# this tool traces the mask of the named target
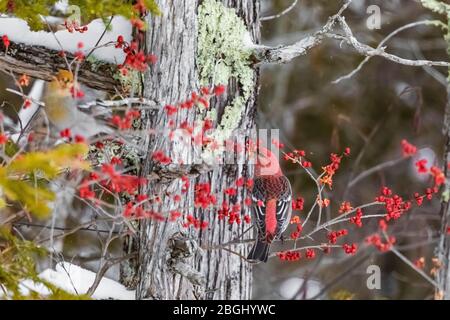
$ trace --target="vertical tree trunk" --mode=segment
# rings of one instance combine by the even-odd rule
[[[158,194],[161,198],[161,204],[153,204],[156,211],[166,213],[179,207],[184,216],[175,222],[147,220],[142,222],[139,227],[138,257],[136,263],[138,267],[136,282],[138,299],[249,299],[251,295],[251,267],[238,255],[225,250],[211,250],[209,247],[230,241],[241,235],[246,228],[243,223],[230,226],[227,222],[218,220],[217,210],[205,210],[194,208],[194,185],[200,182],[211,184],[211,194],[220,195],[241,176],[250,176],[253,172],[245,165],[222,165],[209,168],[200,164],[192,164],[189,150],[183,151],[183,160],[186,165],[172,164],[168,166],[160,166],[152,161],[151,154],[158,149],[168,155],[172,155],[173,147],[166,135],[156,134],[147,143],[148,157],[144,165],[144,176],[157,176],[156,180],[151,181],[145,190],[150,197]],[[148,52],[158,55],[158,63],[146,75],[144,81],[144,97],[158,101],[160,105],[173,104],[188,99],[191,93],[199,90],[196,61],[197,43],[197,9],[199,4],[198,0],[172,1],[160,0],[158,4],[163,14],[159,17],[150,17],[146,41]],[[258,20],[259,0],[221,0],[225,6],[236,8],[237,15],[243,18],[254,41],[259,42],[259,27]],[[241,122],[239,128],[251,129],[254,125],[255,102],[257,93],[258,74],[255,70],[254,90],[241,115]],[[167,115],[161,111],[147,114],[146,129],[167,130]],[[240,88],[233,79],[229,84],[227,98],[222,98],[212,104],[211,108],[216,108],[219,114]],[[200,231],[183,227],[182,224],[188,214],[209,222],[208,228]],[[176,117],[177,126],[186,121],[192,126],[196,120],[198,109],[181,110]],[[183,183],[180,178],[183,174],[190,177],[190,187],[186,193],[182,192]],[[248,250],[246,244],[229,248],[245,257]],[[246,192],[242,191],[237,196],[237,202],[242,203]],[[176,194],[182,195],[180,203],[175,203],[172,196]],[[247,232],[243,238],[251,238],[251,232]],[[241,142],[245,143],[245,137],[241,137]],[[218,204],[222,203],[219,196]]]
[[[445,140],[444,159],[444,173],[446,178],[445,189],[442,196],[441,205],[441,225],[440,240],[437,249],[437,255],[442,265],[436,276],[436,280],[439,286],[436,290],[436,298],[450,299],[450,238],[446,231],[449,226],[450,218],[450,170],[447,164],[450,162],[450,84],[447,88],[447,103],[444,118],[444,129],[443,131]]]

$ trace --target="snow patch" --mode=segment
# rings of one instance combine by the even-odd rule
[[[28,45],[33,45],[42,46],[58,51],[62,50],[72,53],[79,51],[77,46],[79,42],[83,42],[84,46],[81,51],[87,55],[95,46],[105,29],[105,25],[101,19],[96,19],[87,25],[89,29],[83,33],[75,32],[71,33],[65,29],[54,33],[43,31],[32,32],[24,20],[16,18],[2,17],[0,20],[0,35],[7,35],[11,41]],[[110,30],[106,32],[99,44],[99,46],[103,45],[109,42],[115,42],[118,36],[122,35],[125,41],[131,41],[132,37],[132,28],[130,22],[122,16],[117,16],[112,19]],[[96,49],[93,54],[97,59],[113,63],[122,63],[126,57],[121,49],[117,49],[112,45],[107,47]],[[61,42],[61,46],[57,43]],[[55,35],[58,40],[55,39]]]
[[[93,283],[95,279],[96,273],[67,262],[57,263],[55,270],[47,269],[38,275],[42,279],[72,294],[85,294]],[[135,291],[127,290],[125,286],[113,280],[103,277],[91,298],[98,299],[133,300],[135,299]],[[51,294],[48,288],[41,284],[37,284],[30,280],[26,280],[21,282],[21,291],[25,294],[31,290],[35,291],[43,295]]]
[[[320,282],[313,280],[308,280],[305,284],[304,291],[302,290],[300,294],[299,291],[302,287],[305,281],[304,279],[295,277],[287,279],[280,284],[279,291],[280,295],[285,299],[310,299],[316,296],[320,291],[322,286]]]

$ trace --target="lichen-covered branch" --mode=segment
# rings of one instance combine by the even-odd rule
[[[275,47],[260,47],[255,50],[254,55],[255,60],[259,63],[286,63],[297,57],[307,54],[308,51],[322,43],[323,39],[326,38],[328,33],[331,32],[334,26],[338,20],[351,3],[351,0],[345,0],[344,3],[336,14],[330,17],[325,25],[317,32],[302,39],[291,45]]]
[[[352,1],[346,0],[343,5],[337,13],[329,18],[326,24],[317,32],[302,39],[291,45],[275,47],[268,47],[262,46],[255,49],[254,54],[254,58],[257,63],[286,63],[298,57],[307,54],[313,48],[321,44],[324,39],[334,39],[348,44],[358,53],[366,57],[371,57],[378,56],[398,64],[420,67],[427,66],[433,66],[450,67],[450,62],[442,61],[418,60],[413,60],[407,59],[385,52],[385,48],[381,46],[374,48],[357,40],[349,26],[342,15]],[[334,31],[336,24],[339,24],[342,34],[335,33]]]
[[[16,43],[11,42],[7,51],[2,42],[0,42],[0,70],[13,73],[19,75],[26,74],[35,78],[50,81],[58,69],[69,69],[64,58],[60,56],[58,51],[42,47]],[[89,61],[84,61],[81,65],[78,76],[78,81],[83,84],[91,88],[114,93],[116,88],[120,88],[120,82],[115,75],[117,68],[115,65],[106,63],[94,64]],[[70,61],[75,57],[66,52],[67,59]]]

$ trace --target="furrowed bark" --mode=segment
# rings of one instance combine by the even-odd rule
[[[224,250],[205,250],[201,248],[227,242],[240,236],[246,228],[243,224],[230,226],[226,221],[219,221],[216,210],[203,210],[194,208],[194,185],[199,182],[211,184],[212,194],[221,195],[224,189],[233,185],[238,176],[252,176],[251,168],[241,164],[215,166],[191,178],[189,190],[183,194],[181,179],[162,179],[150,182],[144,191],[150,196],[161,195],[162,203],[153,208],[159,212],[179,208],[185,218],[188,213],[209,222],[208,229],[199,231],[182,227],[183,219],[173,222],[159,222],[148,220],[141,222],[138,247],[139,255],[136,266],[139,266],[136,279],[138,299],[249,299],[251,295],[251,266],[239,256]],[[172,104],[186,100],[192,92],[199,89],[196,65],[197,31],[197,8],[199,4],[197,0],[188,0],[180,2],[162,0],[157,2],[163,14],[161,17],[149,17],[149,26],[146,45],[149,53],[157,54],[159,61],[145,76],[144,85],[144,96],[149,99],[160,101],[161,105]],[[258,11],[259,3],[254,0],[223,0],[223,5],[236,8],[237,14],[244,19],[255,42],[259,41]],[[157,149],[171,156],[172,146],[163,135],[154,135],[145,142],[149,157],[144,163],[143,176],[159,170],[158,165],[151,160],[151,154]],[[255,70],[255,89],[242,114],[240,128],[252,129],[254,123],[255,104],[257,93],[258,74]],[[148,111],[145,129],[163,130],[167,124],[166,114]],[[212,104],[211,108],[216,108],[219,115],[240,88],[234,80],[228,86],[227,99],[223,98]],[[196,117],[197,110],[193,109],[180,111],[176,118],[177,127],[185,120],[192,125]],[[246,244],[229,248],[245,257],[248,250]],[[166,196],[180,194],[182,198],[179,204],[174,203],[172,196]],[[237,196],[237,202],[242,203],[245,196],[244,191]],[[187,164],[190,160],[188,150],[185,150],[184,159]],[[245,143],[245,137],[241,137],[239,143]],[[250,231],[243,238],[251,237]]]
[[[436,249],[438,258],[442,265],[436,275],[436,281],[439,287],[436,290],[436,298],[450,300],[450,238],[447,232],[447,228],[449,227],[450,217],[450,201],[449,197],[450,193],[450,170],[447,165],[450,161],[450,84],[447,88],[447,102],[445,110],[444,123],[444,129],[443,131],[445,140],[444,161],[444,172],[446,179],[444,192],[441,201],[441,208],[440,212],[441,218],[441,225],[440,240],[437,248]]]

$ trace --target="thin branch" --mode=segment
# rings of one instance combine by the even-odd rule
[[[379,56],[396,63],[409,66],[423,67],[424,66],[433,66],[450,67],[450,63],[445,61],[416,60],[412,60],[399,57],[395,55],[385,52],[385,47],[374,48],[368,45],[364,44],[360,42],[355,38],[351,29],[346,22],[344,17],[339,16],[337,19],[345,35],[330,34],[329,37],[337,39],[343,41],[347,43],[351,46],[360,54],[368,57]]]
[[[326,36],[332,29],[338,19],[348,7],[352,0],[345,0],[344,3],[337,13],[329,18],[326,24],[318,31],[311,35],[310,35],[291,45],[275,47],[268,47],[262,46],[255,50],[255,58],[258,63],[286,63],[297,57],[304,55],[311,49],[319,45]]]
[[[352,274],[352,270],[353,271],[368,259],[371,255],[371,253],[368,253],[351,265],[344,271],[340,273],[321,289],[319,293],[311,298],[310,300],[314,300],[319,298],[323,295],[331,288],[344,279],[348,276]]]
[[[306,235],[303,236],[298,239],[303,239],[311,237],[312,235],[321,230],[325,229],[330,226],[334,224],[339,223],[342,221],[340,220],[345,221],[343,219],[356,212],[357,210],[362,209],[369,207],[381,205],[383,205],[383,203],[379,202],[371,202],[373,203],[368,203],[357,207],[330,220],[322,224],[314,229]]]
[[[299,0],[294,0],[292,4],[289,7],[285,9],[281,12],[275,15],[266,16],[261,18],[260,17],[260,21],[266,21],[279,18],[284,15],[288,13],[297,5],[298,1]]]
[[[97,100],[85,103],[79,106],[81,108],[89,108],[95,106],[101,106],[114,108],[118,108],[135,104],[139,105],[139,109],[159,109],[156,101],[143,98],[126,98],[121,100]]]
[[[94,281],[92,285],[88,290],[86,294],[90,296],[94,293],[101,281],[106,272],[113,266],[126,260],[128,260],[137,256],[136,252],[121,257],[108,260],[100,269],[97,273]]]
[[[433,66],[450,67],[450,63],[445,61],[415,60],[405,59],[389,53],[385,52],[385,47],[379,46],[375,48],[360,42],[355,38],[351,29],[345,21],[345,19],[342,15],[352,1],[346,0],[343,5],[337,13],[329,18],[327,23],[321,29],[315,33],[306,37],[291,45],[285,46],[273,47],[261,46],[255,49],[254,58],[257,63],[286,63],[297,57],[304,55],[310,50],[318,45],[326,38],[334,39],[348,43],[352,47],[360,54],[368,58],[378,56],[393,62],[404,65],[420,67],[429,66]],[[331,32],[338,21],[343,31],[344,35],[336,34]],[[399,32],[412,26],[408,25],[390,35],[385,41]],[[418,22],[411,25],[425,24],[425,22]]]
[[[402,254],[393,246],[392,246],[390,250],[392,252],[398,257],[415,271],[420,274],[423,278],[436,288],[439,288],[439,286],[437,282],[436,282],[430,277],[422,270],[418,268],[407,258]],[[385,233],[384,235],[387,240],[387,236]]]
[[[390,167],[395,166],[410,158],[398,158],[400,159],[396,159],[385,162],[377,165],[363,172],[350,181],[348,185],[348,188],[350,188],[357,184],[358,182],[375,173],[382,170]]]
[[[381,49],[384,45],[387,42],[393,37],[399,33],[403,31],[417,26],[424,25],[430,25],[432,21],[426,20],[424,21],[420,21],[411,23],[403,26],[395,30],[382,40],[377,47],[377,49]],[[367,56],[358,66],[358,67],[351,72],[345,75],[340,77],[331,83],[336,84],[344,80],[348,79],[352,77],[361,70],[366,63],[370,60],[372,56]]]

